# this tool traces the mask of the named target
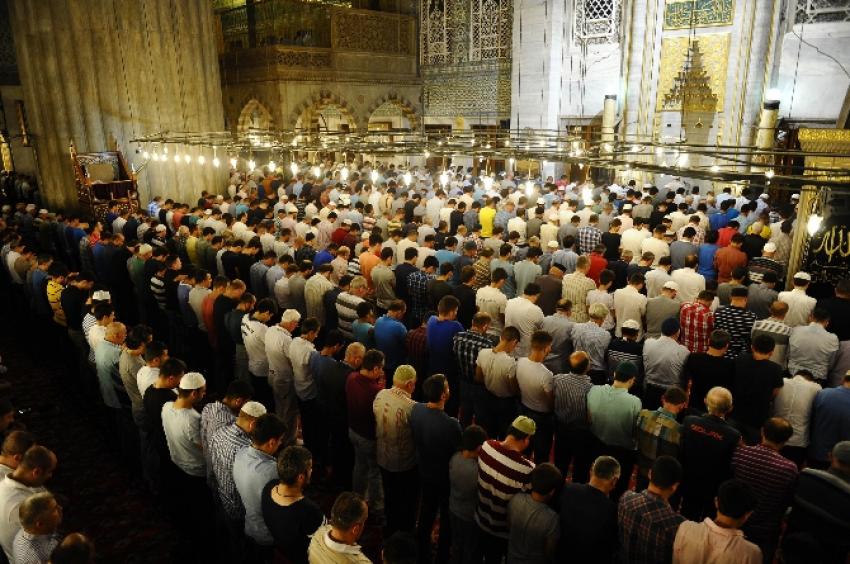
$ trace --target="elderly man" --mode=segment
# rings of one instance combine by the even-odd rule
[[[572,328],[571,332],[573,344],[573,350],[578,350],[586,352],[590,359],[590,368],[589,375],[595,384],[601,384],[608,381],[606,361],[606,352],[611,341],[611,334],[601,327],[610,310],[604,305],[599,303],[591,305],[589,310],[590,320],[584,323],[576,323]]]
[[[813,378],[823,386],[827,384],[828,375],[839,348],[839,340],[835,334],[827,331],[831,316],[829,311],[817,306],[811,313],[811,322],[807,325],[792,328],[788,346],[788,371],[793,374],[802,368],[811,371]]]
[[[321,526],[312,536],[308,550],[309,562],[323,563],[342,562],[353,564],[371,564],[371,560],[364,555],[357,543],[365,528],[369,510],[365,500],[357,494],[350,492],[344,492],[337,497],[332,508],[329,524]]]
[[[61,536],[56,532],[62,521],[62,507],[50,492],[42,492],[31,495],[21,505],[19,511],[21,527],[14,539],[13,547],[14,563],[37,563],[50,561],[52,551],[61,542]]]
[[[680,328],[679,320],[675,318],[669,318],[661,324],[661,337],[649,339],[644,343],[643,356],[645,372],[644,406],[648,409],[655,409],[661,405],[661,397],[668,388],[679,385],[684,367],[690,352],[685,346],[678,343]]]
[[[711,389],[705,398],[706,414],[701,416],[687,416],[682,422],[682,432],[680,456],[684,472],[682,492],[682,514],[691,520],[699,521],[714,512],[714,499],[719,484],[731,477],[731,462],[733,454],[741,439],[741,434],[726,421],[726,416],[733,410],[732,393],[726,388],[716,387]]]
[[[416,384],[417,374],[412,366],[404,364],[397,367],[392,378],[393,388],[381,390],[375,396],[372,407],[376,423],[377,462],[383,479],[387,525],[386,535],[390,535],[397,530],[412,532],[414,528],[418,498],[418,483],[419,477],[416,463],[414,442],[410,421],[411,412],[415,403],[411,396]]]
[[[571,465],[573,465],[573,482],[587,482],[592,455],[593,438],[590,431],[587,415],[587,393],[593,385],[588,373],[590,362],[587,353],[583,351],[576,351],[569,356],[569,373],[553,375],[555,426],[555,463],[565,474]]]

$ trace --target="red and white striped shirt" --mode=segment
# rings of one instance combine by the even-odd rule
[[[479,455],[478,492],[479,503],[476,512],[476,522],[486,533],[508,539],[507,510],[508,501],[516,494],[530,489],[530,474],[535,465],[520,453],[506,448],[498,440],[489,440],[483,444]]]

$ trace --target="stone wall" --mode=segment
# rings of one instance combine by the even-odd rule
[[[79,152],[102,151],[118,146],[132,163],[138,157],[129,139],[162,131],[220,131],[223,127],[220,79],[214,39],[212,9],[209,0],[151,0],[131,6],[110,0],[71,1],[59,0],[15,0],[9,5],[23,90],[39,163],[39,181],[44,199],[52,206],[67,208],[76,207],[76,195],[68,148],[73,140]],[[187,170],[174,164],[160,163],[147,168],[138,178],[142,200],[154,194],[164,194],[190,202],[204,189],[221,190],[226,172],[208,167]]]

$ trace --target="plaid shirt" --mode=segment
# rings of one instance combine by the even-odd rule
[[[648,477],[651,466],[658,457],[666,455],[678,458],[682,425],[677,422],[674,414],[662,408],[653,411],[645,409],[640,412],[637,420],[636,429],[638,448],[638,469],[641,476]]]
[[[250,445],[250,438],[239,426],[234,423],[215,433],[210,441],[209,448],[210,462],[217,485],[213,490],[218,492],[219,499],[226,514],[233,519],[238,519],[244,517],[245,510],[233,479],[233,466],[237,452],[243,448]]]
[[[476,362],[479,352],[484,349],[490,348],[496,345],[497,341],[493,336],[487,335],[483,335],[473,331],[470,330],[457,333],[453,339],[453,349],[457,363],[459,372],[460,380],[470,383],[474,382]]]
[[[602,234],[600,230],[593,226],[586,226],[578,229],[577,235],[580,249],[580,254],[590,254],[601,241]]]
[[[428,283],[435,278],[433,275],[428,274],[420,270],[418,270],[409,274],[407,278],[407,289],[411,302],[411,314],[413,323],[418,325],[424,318],[428,311]]]
[[[709,337],[714,327],[714,315],[709,308],[698,302],[691,302],[683,305],[680,310],[680,342],[687,347],[691,353],[699,353],[707,351],[709,343]]]
[[[618,519],[620,540],[621,560],[636,563],[658,563],[671,561],[673,545],[678,527],[685,519],[673,510],[667,501],[657,495],[645,490],[641,492],[626,491],[620,499],[618,510]]]

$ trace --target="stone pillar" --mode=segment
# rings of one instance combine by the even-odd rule
[[[129,162],[143,162],[130,139],[159,132],[216,131],[223,130],[223,109],[211,3],[207,0],[148,0],[130,5],[112,0],[17,0],[9,3],[20,74],[39,167],[41,194],[51,206],[69,209],[77,206],[68,142],[74,141],[79,152],[111,150],[117,145]],[[140,199],[159,194],[191,203],[203,189],[216,190],[224,187],[226,167],[215,169],[210,164],[213,152],[209,149],[205,165],[152,161],[139,176]],[[200,150],[180,148],[181,154],[201,155]]]
[[[762,110],[759,117],[759,123],[755,141],[756,148],[762,150],[770,150],[774,148],[776,127],[780,102],[775,100],[768,100],[764,102]],[[751,172],[762,172],[773,168],[773,158],[765,156],[758,156],[754,159],[764,164],[761,165],[751,165]]]
[[[617,96],[614,94],[606,94],[605,96],[602,116],[601,135],[602,143],[614,141],[614,128],[616,123],[617,109]]]

